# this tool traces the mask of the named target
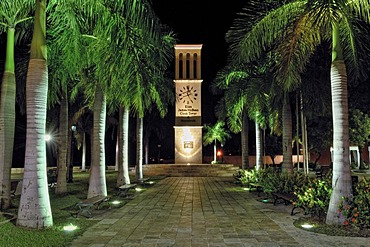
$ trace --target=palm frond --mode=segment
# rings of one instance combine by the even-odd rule
[[[301,82],[301,75],[311,56],[321,42],[320,27],[312,26],[311,20],[309,14],[302,15],[291,23],[292,27],[286,29],[281,42],[279,44],[275,52],[278,56],[277,66],[275,66],[275,76],[277,83],[281,84],[286,92],[290,92],[297,88]]]
[[[307,1],[293,1],[275,9],[256,12],[255,9],[244,9],[244,12],[240,14],[242,18],[236,20],[226,35],[226,39],[230,44],[230,51],[233,57],[243,59],[243,61],[248,62],[255,60],[262,54],[262,52],[267,50],[274,46],[275,42],[282,37],[282,31],[284,31],[287,25],[292,22],[295,18],[301,14]],[[264,7],[266,3],[260,2]]]

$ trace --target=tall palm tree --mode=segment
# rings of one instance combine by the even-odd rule
[[[92,111],[87,105],[80,107],[80,108],[73,116],[71,121],[72,123],[76,123],[76,133],[75,137],[77,141],[77,146],[82,149],[82,160],[81,171],[86,171],[87,153],[87,135],[91,135],[92,126],[93,122],[92,120],[93,116],[92,115]]]
[[[137,155],[136,164],[137,172],[136,176],[139,180],[143,178],[142,170],[143,156],[143,118],[146,112],[150,110],[155,106],[160,113],[160,117],[164,117],[167,112],[167,105],[174,102],[174,97],[172,88],[172,84],[169,79],[165,77],[165,72],[173,55],[173,46],[175,41],[172,32],[167,32],[158,27],[154,27],[143,37],[142,42],[149,40],[153,43],[147,49],[137,50],[132,63],[132,70],[134,74],[135,83],[131,84],[129,91],[132,95],[132,99],[131,103],[132,109],[137,115]]]
[[[226,115],[228,123],[232,131],[237,132],[241,130],[242,148],[242,168],[245,169],[249,167],[248,160],[248,117],[255,121],[256,135],[256,166],[258,170],[262,165],[262,148],[260,128],[263,127],[265,128],[267,124],[267,115],[271,112],[269,109],[269,92],[271,85],[269,77],[264,66],[256,66],[251,64],[247,65],[243,64],[233,65],[231,61],[225,68],[218,73],[215,83],[218,88],[225,90],[223,100],[225,107]]]
[[[97,70],[103,69],[107,72],[104,76],[105,80],[115,82],[111,85],[109,99],[116,102],[108,103],[124,110],[122,116],[125,116],[128,122],[128,114],[130,110],[137,116],[138,126],[137,130],[139,134],[142,133],[142,119],[147,111],[155,105],[163,117],[167,109],[167,101],[173,101],[174,98],[172,90],[169,90],[172,83],[165,79],[164,72],[169,65],[173,51],[174,38],[172,32],[163,29],[158,19],[147,1],[141,1],[133,0],[128,2],[123,0],[118,2],[113,0],[109,5],[111,17],[102,31],[102,37],[109,42],[109,48],[112,52],[99,58],[101,65],[97,67]],[[142,164],[142,136],[137,137],[137,159],[139,171]],[[127,150],[118,150],[122,155],[124,167],[127,167]],[[119,175],[117,180],[117,184],[122,183],[122,174],[119,165]],[[127,136],[117,139],[124,141],[126,145],[119,145],[119,147],[127,147]],[[128,124],[124,124],[124,129],[121,134],[128,133]],[[139,172],[137,177],[142,178],[142,172]],[[107,49],[101,49],[105,53]],[[132,8],[125,7],[132,5]],[[123,119],[120,119],[121,124]]]
[[[231,137],[229,133],[224,127],[225,123],[222,121],[217,121],[213,126],[206,124],[204,126],[203,144],[206,145],[213,143],[214,143],[214,158],[213,163],[217,163],[217,141],[221,143],[222,145],[225,144],[226,139],[228,139]]]
[[[290,1],[280,5],[266,7],[269,3],[255,2],[246,9],[244,17],[235,23],[231,37],[234,41],[233,47],[236,57],[239,51],[241,57],[247,61],[255,60],[263,50],[272,49],[278,54],[278,60],[275,77],[284,87],[289,92],[300,83],[300,75],[318,45],[324,41],[332,42],[332,59],[331,76],[333,124],[334,131],[333,138],[333,179],[332,183],[333,191],[326,220],[326,224],[343,224],[344,216],[337,210],[343,196],[349,196],[352,192],[349,159],[348,108],[347,81],[346,63],[351,68],[350,75],[361,68],[358,49],[369,42],[358,42],[363,27],[359,24],[359,20],[369,23],[369,15],[370,3],[366,0],[340,0],[318,1]]]
[[[49,1],[49,7],[52,11],[49,12],[49,26],[48,30],[49,48],[50,75],[49,79],[51,83],[50,84],[48,96],[48,103],[50,107],[59,103],[60,107],[58,137],[57,182],[55,190],[55,194],[62,194],[67,192],[66,174],[67,170],[70,166],[71,158],[70,160],[71,150],[70,146],[72,135],[72,123],[69,119],[70,111],[69,107],[70,101],[75,99],[76,95],[76,90],[75,85],[85,60],[84,52],[79,25],[78,18],[73,11],[74,8],[81,8],[78,1],[67,1]]]
[[[47,56],[46,33],[46,0],[36,0],[36,5],[33,35],[31,45],[31,53],[27,76],[27,91],[26,96],[27,118],[26,147],[25,162],[22,189],[18,212],[17,225],[32,228],[43,228],[53,226],[53,221],[50,204],[47,179],[46,166],[45,134],[47,94],[48,84]]]
[[[256,149],[256,169],[262,168],[263,164],[263,147],[265,144],[262,140],[262,130],[267,130],[265,129],[270,128],[272,133],[277,132],[276,127],[278,120],[276,116],[280,114],[278,109],[275,104],[273,107],[272,96],[273,82],[270,74],[265,72],[267,67],[263,68],[261,65],[262,70],[259,72],[262,74],[256,74],[257,78],[252,78],[250,81],[246,90],[246,94],[248,97],[250,103],[248,112],[251,118],[255,123]]]
[[[169,93],[163,93],[157,89],[160,81],[158,74],[163,73],[162,64],[168,64],[169,47],[168,42],[172,40],[171,34],[163,37],[158,34],[161,34],[158,23],[155,19],[155,15],[150,9],[150,5],[144,1],[136,1],[121,3],[116,1],[108,2],[105,3],[108,15],[104,21],[104,25],[96,25],[96,33],[99,34],[97,46],[92,46],[96,56],[94,60],[96,64],[95,73],[101,77],[101,81],[113,82],[109,86],[109,90],[106,90],[109,99],[120,98],[118,102],[114,103],[120,107],[127,109],[131,109],[139,115],[139,119],[143,117],[144,112],[151,106],[152,102],[156,103],[159,109],[164,110],[165,108],[160,96],[164,96]],[[127,159],[127,155],[123,155],[124,159]],[[142,128],[139,124],[138,131]],[[127,8],[130,4],[133,8]],[[107,50],[113,51],[107,54]],[[129,113],[126,109],[124,113]],[[128,145],[118,145],[124,147]],[[120,96],[116,97],[118,92]],[[126,133],[125,130],[120,133]],[[122,138],[123,141],[128,138]]]
[[[249,154],[248,139],[249,125],[248,110],[247,97],[244,90],[246,85],[246,80],[249,76],[249,73],[242,69],[234,65],[229,65],[217,73],[214,85],[217,88],[225,91],[223,97],[218,104],[216,111],[216,115],[220,115],[220,110],[225,112],[223,117],[221,119],[227,118],[228,126],[234,133],[241,132],[242,161],[242,168],[246,170],[249,166],[249,159],[248,152]]]
[[[64,15],[68,17],[66,22],[62,23],[57,30],[63,34],[58,39],[61,43],[61,48],[64,42],[69,45],[67,52],[75,53],[81,57],[75,61],[81,62],[78,64],[74,64],[72,59],[70,66],[78,68],[80,76],[77,88],[83,87],[83,89],[88,101],[93,103],[94,115],[93,113],[94,123],[92,141],[92,152],[89,187],[87,198],[97,195],[107,195],[105,175],[105,150],[104,143],[105,129],[106,107],[108,88],[117,81],[109,81],[107,74],[112,73],[104,63],[111,53],[109,45],[118,40],[104,36],[106,29],[111,30],[111,21],[115,18],[120,18],[121,22],[119,25],[128,24],[133,26],[132,16],[139,15],[136,11],[136,7],[140,11],[140,6],[132,2],[125,1],[124,5],[122,1],[109,2],[111,1],[91,1],[87,0],[75,1],[66,0],[63,7]],[[110,11],[115,6],[121,6],[126,10],[120,12]],[[58,19],[55,19],[55,24],[59,24]],[[122,6],[132,6],[132,8],[125,8]],[[124,67],[122,63],[116,66]],[[120,48],[126,50],[125,45]],[[119,29],[117,24],[116,29]]]
[[[15,0],[13,1],[7,1],[3,2],[0,12],[0,34],[2,29],[4,29],[7,35],[5,65],[5,67],[2,79],[1,89],[0,118],[0,143],[4,143],[0,147],[0,209],[5,209],[9,208],[11,203],[10,184],[13,151],[15,120],[16,88],[15,70],[14,49],[16,40],[15,37],[16,29],[18,25],[31,19],[31,12],[34,7],[34,1]],[[22,30],[18,31],[18,36],[22,36]]]
[[[97,22],[102,15],[102,5],[100,1],[80,0],[76,1],[66,0],[60,1],[49,1],[49,6],[50,11],[49,18],[50,29],[48,31],[51,38],[51,58],[52,82],[49,92],[51,105],[60,102],[62,108],[60,117],[59,134],[59,142],[58,177],[56,193],[66,193],[66,185],[65,176],[66,168],[65,164],[70,162],[68,149],[70,128],[71,124],[68,120],[68,103],[69,99],[77,95],[78,90],[78,86],[73,86],[71,91],[71,82],[84,82],[87,78],[84,73],[94,79],[90,84],[95,85],[96,78],[93,77],[94,73],[89,73],[93,67],[91,55],[88,50],[96,39],[93,35],[94,28]],[[92,92],[91,87],[87,87],[85,91]],[[94,93],[89,94],[94,96]]]

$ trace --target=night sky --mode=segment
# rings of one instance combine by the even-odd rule
[[[177,44],[203,44],[202,51],[202,124],[214,124],[216,120],[214,113],[214,108],[220,96],[212,95],[209,89],[209,85],[214,79],[218,70],[225,66],[227,61],[227,46],[225,42],[225,34],[230,28],[233,21],[237,16],[237,14],[248,1],[242,0],[219,1],[203,0],[185,0],[181,1],[175,0],[152,0],[152,5],[157,15],[160,19],[162,23],[170,27],[176,35],[178,40]],[[163,155],[173,153],[173,129],[166,137],[166,141],[162,142]],[[232,140],[228,140],[225,146],[239,146],[240,143],[239,134]],[[174,124],[174,109],[171,109],[166,119],[172,127]],[[213,151],[212,144],[203,148],[203,155],[212,155]],[[174,66],[170,69],[174,70]]]
[[[215,77],[218,70],[222,68],[226,63],[227,53],[227,47],[225,41],[225,34],[229,29],[232,23],[232,20],[236,17],[236,13],[241,11],[244,1],[240,0],[223,1],[199,0],[185,0],[181,1],[171,0],[152,0],[154,10],[163,23],[169,26],[177,35],[179,44],[203,44],[202,53],[202,77],[203,81],[202,92],[202,111],[203,123],[213,123],[215,119],[213,108],[215,103],[219,98],[210,94],[209,90],[209,85]]]

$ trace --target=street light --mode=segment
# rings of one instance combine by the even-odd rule
[[[68,172],[68,178],[67,183],[73,183],[73,157],[74,151],[73,153],[74,147],[74,131],[76,131],[76,127],[77,126],[73,125],[71,127],[71,138],[70,155],[70,162]]]

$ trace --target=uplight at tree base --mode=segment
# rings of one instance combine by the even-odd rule
[[[314,227],[313,225],[309,224],[305,223],[307,224],[302,224],[301,227],[306,229],[310,229]]]
[[[64,231],[69,232],[76,230],[77,230],[77,226],[76,226],[72,224],[65,226],[63,228]]]

